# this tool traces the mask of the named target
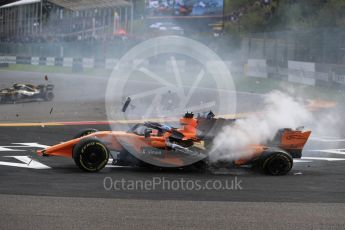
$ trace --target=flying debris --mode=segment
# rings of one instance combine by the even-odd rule
[[[131,98],[129,97],[128,96],[122,108],[122,112],[126,112],[127,109],[131,101]]]

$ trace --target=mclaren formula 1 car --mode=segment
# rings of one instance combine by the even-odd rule
[[[50,84],[44,85],[39,85],[35,86],[31,84],[15,84],[10,88],[5,88],[0,90],[0,102],[3,103],[12,103],[24,101],[29,100],[38,100],[36,99],[42,100],[49,101],[53,100],[54,96],[53,89],[54,89],[54,85]]]
[[[217,165],[209,159],[209,154],[212,148],[213,139],[217,137],[217,133],[226,125],[230,125],[235,121],[230,119],[215,118],[211,111],[207,116],[202,116],[194,117],[194,113],[186,113],[180,120],[181,128],[175,128],[155,122],[148,122],[136,124],[128,131],[99,131],[92,129],[82,131],[71,140],[37,151],[40,156],[60,156],[72,158],[77,166],[83,170],[89,172],[96,172],[104,168],[112,156],[114,165],[127,166],[144,166],[165,168],[169,167],[182,168],[182,167],[191,166],[207,170],[211,165]],[[274,140],[270,143],[265,145],[254,144],[250,146],[251,151],[250,155],[232,160],[224,163],[229,167],[233,167],[250,166],[261,169],[265,173],[273,175],[283,175],[288,173],[293,165],[293,158],[300,158],[302,154],[302,150],[312,131],[307,131],[287,129],[283,129],[278,131]]]

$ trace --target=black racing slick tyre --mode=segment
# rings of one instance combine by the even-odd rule
[[[74,139],[86,136],[96,132],[98,132],[98,131],[97,129],[87,128],[89,129],[84,129],[77,133],[74,137]]]
[[[73,150],[73,158],[77,166],[81,169],[87,172],[97,172],[104,168],[107,164],[109,159],[109,151],[105,145],[99,140],[95,138],[85,138],[87,139],[83,139],[78,143],[76,144]]]
[[[45,92],[44,96],[44,100],[47,101],[52,101],[53,100],[55,96],[53,92],[52,91],[49,91]]]
[[[293,160],[289,153],[283,152],[273,152],[271,153],[265,154],[265,155],[261,161],[261,169],[262,169],[264,173],[271,175],[286,175],[291,169],[293,165]]]

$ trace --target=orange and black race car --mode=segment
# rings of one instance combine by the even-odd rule
[[[92,129],[85,130],[81,132],[72,140],[55,145],[39,151],[38,154],[44,156],[60,156],[73,158],[77,166],[88,172],[96,172],[104,168],[107,164],[110,157],[113,158],[113,164],[123,166],[153,166],[163,168],[167,167],[172,168],[180,168],[188,166],[193,166],[205,169],[210,166],[209,153],[212,147],[212,142],[218,132],[226,125],[230,125],[235,121],[219,118],[215,118],[211,111],[207,116],[195,118],[193,113],[186,113],[180,120],[181,128],[175,128],[155,122],[148,122],[136,124],[128,131],[99,131]],[[283,175],[288,173],[291,169],[293,165],[293,158],[300,158],[302,154],[302,150],[311,132],[307,131],[287,129],[283,129],[278,131],[275,138],[271,143],[264,145],[259,145],[254,143],[250,146],[251,150],[251,154],[244,157],[226,162],[229,167],[254,166],[261,168],[263,172],[273,175]]]

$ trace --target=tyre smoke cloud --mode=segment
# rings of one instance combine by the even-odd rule
[[[233,125],[224,127],[222,131],[216,137],[213,142],[213,147],[210,153],[210,161],[227,160],[235,160],[246,156],[252,153],[252,150],[248,147],[253,144],[265,144],[273,140],[278,130],[284,128],[296,128],[312,122],[314,118],[312,114],[301,101],[296,100],[291,96],[280,91],[272,91],[264,96],[264,105],[262,109],[262,112],[254,114],[246,118],[236,120]]]

